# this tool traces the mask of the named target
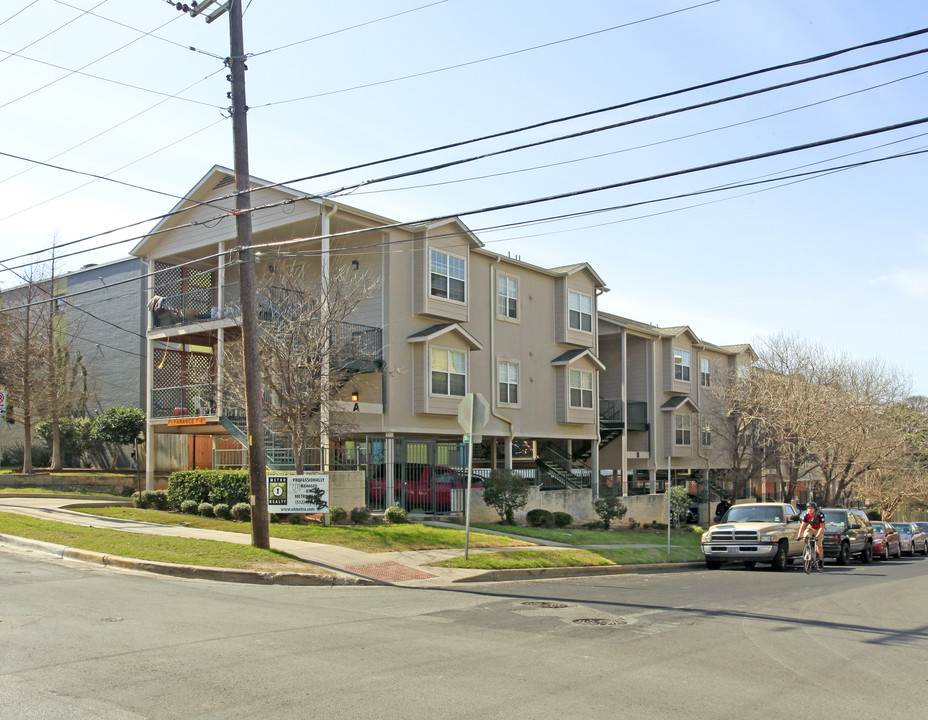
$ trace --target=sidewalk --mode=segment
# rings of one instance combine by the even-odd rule
[[[693,563],[673,564],[488,571],[452,568],[426,567],[428,563],[463,555],[463,549],[449,549],[379,553],[368,553],[343,547],[270,537],[271,547],[323,568],[330,573],[272,573],[156,563],[112,556],[0,534],[0,544],[103,565],[177,576],[273,584],[308,585],[347,585],[400,584],[409,587],[438,587],[455,583],[586,576],[637,571],[670,570],[691,567]],[[14,512],[34,517],[90,527],[146,534],[214,540],[250,545],[251,537],[246,534],[100,517],[68,510],[67,506],[113,504],[113,499],[42,496],[0,495],[0,512]],[[537,548],[514,548],[522,550],[550,547],[579,547],[531,538],[523,538],[538,544]],[[461,525],[432,521],[425,524],[460,529]],[[500,549],[472,549],[471,553],[507,551]],[[632,545],[622,547],[662,547],[658,545]],[[487,530],[479,531],[488,534],[505,534]]]

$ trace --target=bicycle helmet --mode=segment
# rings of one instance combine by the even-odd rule
[[[811,501],[807,503],[807,508],[811,508],[818,509],[817,503],[813,502],[815,501]]]

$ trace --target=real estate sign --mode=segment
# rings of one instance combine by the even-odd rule
[[[311,475],[268,475],[268,511],[274,513],[329,513],[329,478],[327,474],[313,474]]]

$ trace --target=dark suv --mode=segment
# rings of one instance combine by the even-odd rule
[[[851,556],[856,556],[864,563],[869,563],[872,558],[873,538],[873,531],[870,521],[862,510],[835,508],[823,508],[826,520],[825,531],[823,541],[825,558],[836,558],[838,565],[848,565]]]

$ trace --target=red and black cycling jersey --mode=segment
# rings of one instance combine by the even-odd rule
[[[808,524],[812,529],[817,530],[822,527],[823,527],[826,521],[824,513],[820,510],[814,514],[810,511],[807,511],[800,519],[801,523]]]

